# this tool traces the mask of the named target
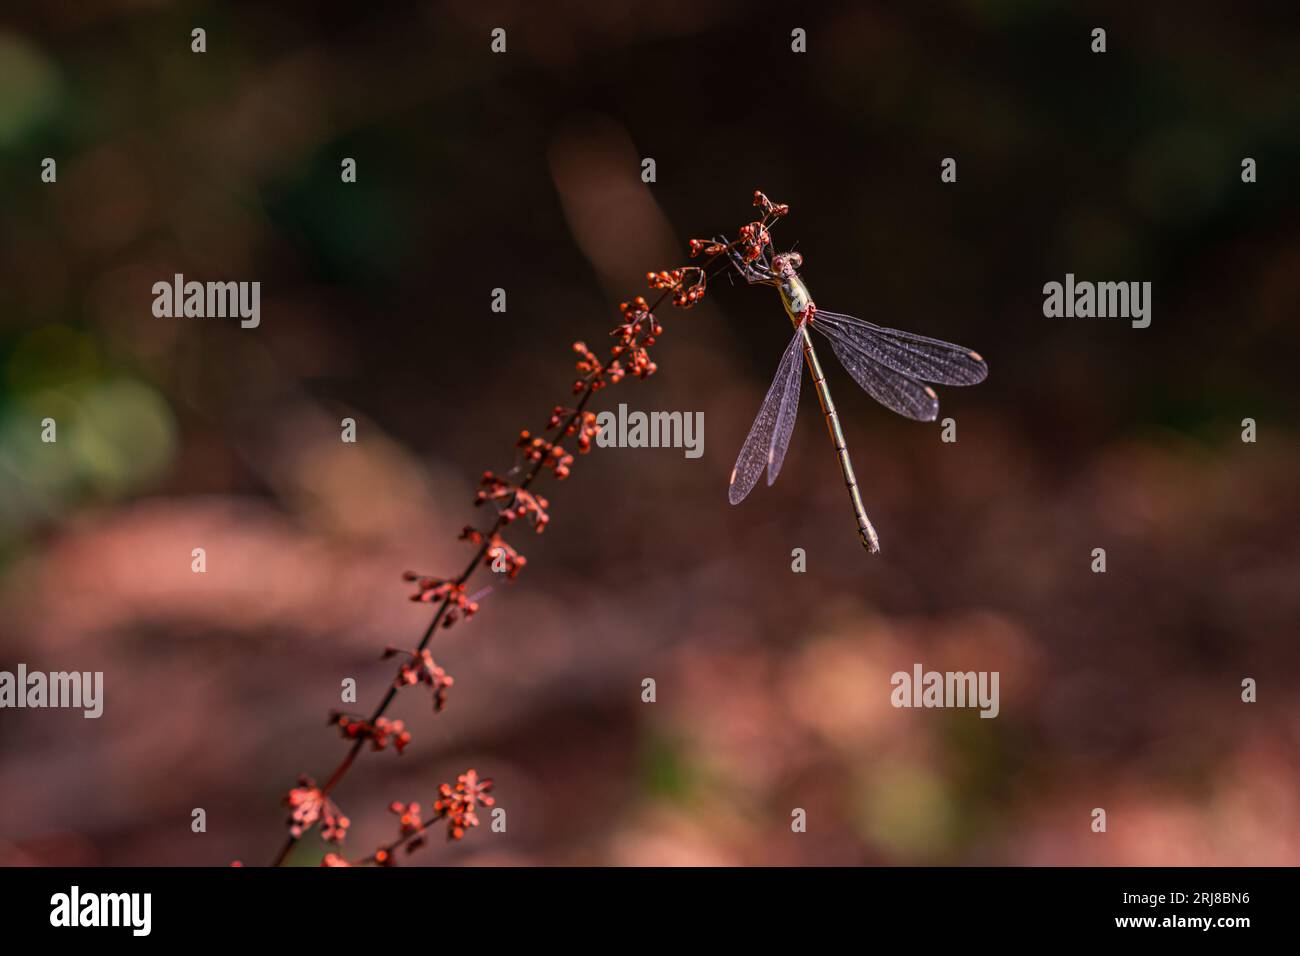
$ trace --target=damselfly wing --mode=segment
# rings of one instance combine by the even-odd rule
[[[728,493],[731,504],[738,504],[748,495],[766,468],[769,487],[777,478],[793,431],[799,398],[803,364],[801,353],[802,335],[796,334],[786,349],[773,381],[743,446],[732,474]]]

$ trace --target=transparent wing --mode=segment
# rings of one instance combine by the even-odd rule
[[[948,385],[974,385],[987,377],[987,365],[979,354],[962,346],[899,330],[884,328],[847,315],[819,310],[815,314],[813,325],[828,333],[834,332],[840,340],[849,343],[860,352],[892,370],[915,380]]]
[[[918,421],[933,421],[937,416],[939,399],[932,388],[887,366],[860,347],[856,340],[849,337],[836,325],[820,322],[822,314],[819,310],[812,325],[829,340],[834,354],[857,383],[876,400],[897,413]]]
[[[797,332],[782,357],[773,381],[741,449],[731,476],[728,496],[731,504],[738,504],[748,495],[766,468],[770,486],[779,473],[792,433],[797,411],[802,373],[801,352],[802,335]]]
[[[776,420],[776,424],[767,463],[767,485],[771,486],[777,478],[787,451],[797,417],[803,368],[802,351],[803,335],[796,331],[778,370],[778,377],[783,370],[786,376]],[[784,368],[788,360],[789,368]]]

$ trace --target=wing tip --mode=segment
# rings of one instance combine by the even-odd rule
[[[729,479],[728,492],[728,499],[730,504],[734,506],[739,504],[744,498],[747,492],[741,491],[735,485],[738,469],[734,467]]]

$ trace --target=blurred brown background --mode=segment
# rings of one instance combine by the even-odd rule
[[[282,796],[300,771],[324,778],[346,746],[324,724],[343,676],[358,677],[366,710],[393,676],[379,649],[415,643],[427,620],[400,572],[457,573],[477,475],[509,467],[518,429],[539,430],[572,381],[572,340],[601,341],[648,271],[685,262],[685,242],[748,222],[754,187],[793,207],[777,244],[798,244],[819,305],[966,344],[987,356],[992,374],[979,388],[939,390],[960,440],[893,416],[828,368],[883,555],[863,555],[810,389],[780,482],[729,508],[726,477],[790,332],[773,292],[716,282],[698,310],[661,310],[660,374],[603,393],[605,403],[705,413],[705,456],[688,461],[679,450],[598,450],[546,488],[554,518],[545,536],[514,535],[529,567],[432,648],[457,681],[442,716],[415,690],[397,702],[416,739],[405,755],[367,753],[335,795],[353,820],[353,855],[392,834],[389,800],[421,800],[467,765],[495,778],[509,831],[423,849],[411,863],[735,863],[1294,864],[1300,861],[1299,502],[1296,371],[1300,252],[1294,172],[1300,159],[1300,36],[1289,7],[991,2],[766,8],[742,2],[311,4],[114,2],[7,9],[0,35],[0,669],[104,670],[107,707],[98,722],[60,711],[0,712],[0,863],[216,864],[269,861],[283,838]],[[889,707],[890,673],[925,667],[1001,671],[1001,716]],[[153,317],[151,285],[174,275],[262,282],[262,323]],[[1042,285],[1065,276],[1154,283],[1153,323],[1042,317]],[[339,443],[341,417],[358,419],[359,444]],[[1108,54],[1088,52],[1092,27],[1108,29]],[[958,184],[939,182],[942,157],[958,159]],[[1090,833],[1091,808],[1107,808],[1109,833]],[[489,53],[489,31],[507,28],[508,53]],[[44,156],[58,158],[58,184],[38,180]],[[58,444],[39,442],[44,416],[58,419]],[[192,808],[208,810],[209,833],[190,833]],[[790,833],[791,808],[808,810],[808,833]],[[790,53],[792,28],[808,30],[808,54]],[[190,29],[206,28],[208,53],[190,53]],[[1242,678],[1259,681],[1259,703],[1240,702]],[[207,575],[190,573],[192,548],[207,549]],[[1259,183],[1240,182],[1244,156],[1258,160]],[[640,183],[640,158],[656,159],[658,182]],[[793,547],[808,550],[808,573],[790,573]],[[508,290],[508,313],[489,311],[492,288]],[[1094,547],[1107,549],[1108,574],[1089,572]],[[658,680],[658,703],[640,703],[645,676]],[[1258,443],[1240,441],[1242,418],[1257,419]],[[340,159],[351,156],[359,182],[339,182]],[[314,838],[292,860],[319,860]]]

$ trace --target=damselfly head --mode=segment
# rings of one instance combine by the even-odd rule
[[[802,255],[796,252],[791,252],[773,257],[771,267],[773,273],[778,277],[787,278],[795,275],[797,270],[802,264]]]

